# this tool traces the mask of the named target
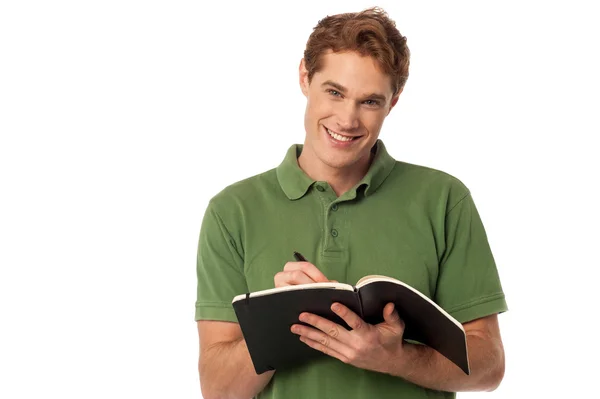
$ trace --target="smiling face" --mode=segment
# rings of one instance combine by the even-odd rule
[[[393,94],[391,78],[381,70],[374,59],[368,56],[364,57],[355,52],[346,52],[334,53],[330,51],[322,55],[322,68],[314,74],[311,82],[308,81],[308,74],[303,59],[300,66],[300,83],[302,91],[307,98],[305,117],[306,140],[299,162],[314,170],[324,171],[328,169],[347,172],[357,169],[367,171],[370,159],[370,151],[377,139],[384,120],[397,101],[398,95]]]

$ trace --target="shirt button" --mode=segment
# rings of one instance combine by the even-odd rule
[[[334,237],[337,237],[338,235],[338,231],[336,229],[332,229],[331,231],[331,235]]]
[[[323,186],[317,185],[316,187],[319,192],[324,192],[325,190],[325,188],[321,187]]]
[[[332,212],[333,211],[337,211],[338,210],[338,206],[337,204],[333,204],[331,207]]]

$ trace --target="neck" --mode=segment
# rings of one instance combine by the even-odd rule
[[[298,166],[312,179],[318,181],[326,181],[332,188],[338,197],[342,195],[356,185],[367,173],[373,157],[372,152],[367,156],[362,158],[354,164],[344,168],[336,168],[323,163],[315,157],[310,150],[308,152],[305,144],[304,149],[298,159]]]

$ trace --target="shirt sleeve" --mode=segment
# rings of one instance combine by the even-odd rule
[[[233,238],[217,212],[212,201],[208,206],[202,221],[197,252],[197,299],[195,305],[195,320],[213,320],[238,322],[232,304],[233,297],[248,292],[244,271],[244,261]]]
[[[506,311],[507,307],[495,261],[489,244],[485,230],[471,195],[468,191],[463,198],[446,212],[445,229],[445,249],[439,267],[438,280],[435,297],[437,303],[456,319],[462,323],[493,314]]]

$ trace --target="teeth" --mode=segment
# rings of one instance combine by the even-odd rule
[[[339,141],[347,142],[352,140],[352,138],[347,137],[343,136],[331,131],[327,128],[326,129],[326,130],[330,136]]]

